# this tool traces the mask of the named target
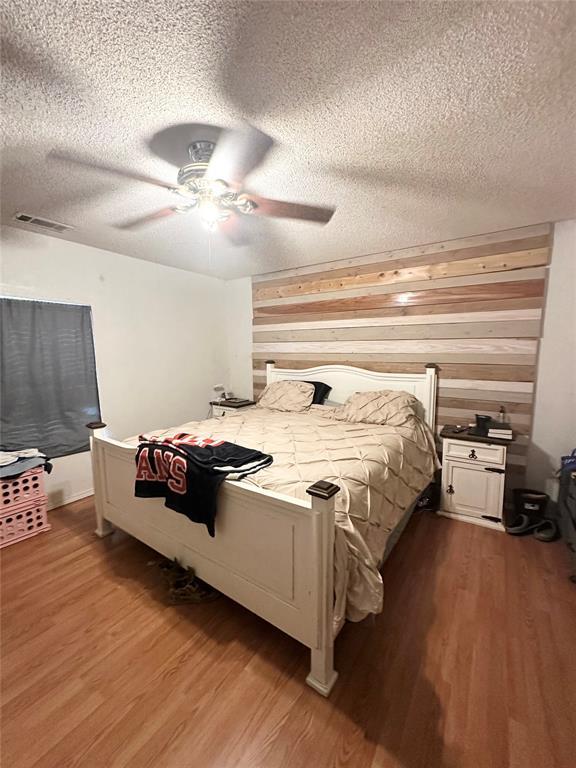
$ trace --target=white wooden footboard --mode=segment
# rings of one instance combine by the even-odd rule
[[[193,567],[200,578],[311,649],[311,670],[306,682],[324,696],[329,694],[337,678],[333,665],[333,587],[334,495],[340,490],[333,484],[316,483],[308,489],[310,500],[305,501],[230,481],[224,481],[219,493],[215,537],[211,538],[204,527],[165,507],[163,499],[134,498],[135,462],[136,449],[102,435],[103,424],[93,424],[91,440],[97,519],[96,534],[103,536],[118,527],[169,558],[177,558],[183,565]]]

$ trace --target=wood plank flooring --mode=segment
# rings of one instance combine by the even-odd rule
[[[309,656],[305,648],[225,598],[200,606],[167,606],[152,551],[121,533],[103,541],[94,538],[91,499],[52,511],[53,531],[2,550],[2,767],[19,768],[344,768],[574,768],[576,721],[576,588],[568,581],[568,560],[563,543],[547,545],[428,515],[415,516],[384,569],[385,613],[360,625],[346,625],[337,642],[336,663],[341,675],[330,700],[324,700],[304,685]]]

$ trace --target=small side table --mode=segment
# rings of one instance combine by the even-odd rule
[[[444,427],[440,434],[443,443],[441,504],[438,513],[443,516],[501,531],[505,531],[502,519],[507,447],[512,441],[470,435],[466,432],[454,433],[453,428]]]
[[[236,398],[231,400],[216,400],[210,402],[211,410],[211,417],[222,417],[238,411],[242,409],[251,407],[255,405],[255,401],[249,400],[240,400]]]

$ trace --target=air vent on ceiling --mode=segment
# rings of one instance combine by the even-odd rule
[[[19,212],[15,214],[13,219],[21,223],[61,233],[75,228],[73,226],[53,221]]]

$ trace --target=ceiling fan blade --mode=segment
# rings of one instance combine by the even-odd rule
[[[78,85],[73,76],[56,63],[47,52],[40,50],[38,46],[26,47],[4,35],[0,39],[0,58],[3,79],[9,79],[15,77],[20,81],[25,80],[26,84],[30,83],[35,87],[58,93],[65,89],[67,94],[75,94],[78,90]]]
[[[173,189],[175,185],[117,166],[99,162],[87,157],[83,157],[56,150],[53,150],[46,155],[48,159],[60,161],[78,165],[91,170],[100,171],[113,174],[128,179],[141,182],[168,189]]]
[[[324,224],[328,223],[331,219],[336,209],[312,206],[270,199],[248,193],[247,197],[255,202],[257,206],[252,215],[303,220]]]
[[[247,246],[251,241],[247,225],[247,217],[243,217],[238,215],[233,215],[228,219],[218,224],[218,231],[223,234],[230,243],[235,246]]]
[[[161,209],[157,211],[138,218],[114,225],[116,228],[124,230],[136,229],[142,226],[144,226],[157,220],[169,217],[178,212],[178,208],[175,206]]]
[[[274,143],[272,138],[248,123],[244,123],[242,127],[236,130],[224,130],[219,139],[213,153],[205,176],[210,179],[222,179],[233,186],[240,187],[247,176],[261,164]]]

